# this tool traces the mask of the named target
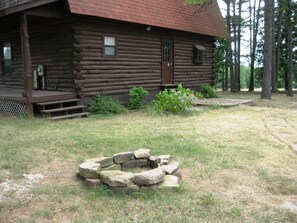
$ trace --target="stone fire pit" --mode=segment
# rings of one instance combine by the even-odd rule
[[[180,170],[179,163],[171,161],[171,155],[151,156],[149,149],[140,149],[133,152],[124,152],[115,154],[110,157],[104,157],[88,159],[78,166],[77,177],[85,182],[86,186],[95,187],[104,184],[110,187],[114,192],[131,193],[141,190],[151,190],[168,188],[171,189],[179,189]]]

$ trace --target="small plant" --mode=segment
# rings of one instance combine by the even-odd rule
[[[196,98],[193,91],[187,88],[183,88],[181,84],[179,84],[177,90],[169,90],[165,89],[164,91],[159,92],[159,94],[157,94],[156,99],[153,103],[154,108],[158,111],[166,111],[174,113],[174,114],[182,112],[188,111],[193,104],[192,105],[193,102]]]
[[[129,99],[128,108],[131,109],[139,109],[143,107],[144,105],[144,98],[148,96],[149,94],[148,90],[147,92],[143,87],[134,87],[129,90]]]
[[[96,96],[95,97],[88,105],[88,110],[93,113],[98,114],[119,114],[125,112],[126,112],[126,108],[116,99],[110,96],[100,94]]]
[[[194,94],[194,96],[198,99],[204,99],[204,97],[202,93],[200,92],[195,91]]]
[[[214,89],[209,85],[203,85],[202,89],[202,93],[203,97],[207,99],[210,98],[216,98],[217,96],[217,95]]]

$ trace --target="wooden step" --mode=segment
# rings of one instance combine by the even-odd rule
[[[51,120],[58,120],[67,119],[79,117],[85,117],[89,115],[91,113],[87,112],[83,112],[81,113],[77,113],[68,115],[64,115],[53,117],[48,118]]]
[[[77,102],[81,100],[76,98],[74,99],[63,100],[57,101],[51,101],[47,102],[37,103],[38,106],[44,106],[48,105],[61,104],[66,103]]]
[[[83,109],[87,107],[84,105],[78,105],[76,106],[72,106],[59,108],[53,109],[44,110],[40,110],[40,112],[45,113],[50,113],[59,112],[72,110],[79,109]]]

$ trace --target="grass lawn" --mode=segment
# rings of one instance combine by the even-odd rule
[[[174,222],[297,222],[297,215],[282,208],[285,201],[297,201],[297,155],[294,151],[297,146],[297,98],[288,98],[283,94],[273,95],[272,102],[256,100],[252,106],[241,106],[230,108],[209,108],[187,115],[179,115],[157,116],[142,111],[115,116],[92,116],[88,118],[68,120],[56,122],[40,119],[33,119],[0,117],[0,185],[10,184],[16,189],[8,191],[0,191],[0,222],[101,222],[105,223],[118,222],[137,222],[141,223]],[[153,155],[171,154],[175,160],[180,162],[182,171],[182,188],[177,192],[149,192],[132,195],[113,194],[104,188],[88,189],[74,177],[78,164],[87,158],[111,155],[115,153],[134,150],[141,148],[150,148]],[[41,174],[46,177],[38,183],[27,186],[22,174]],[[258,99],[261,95],[242,93],[238,94],[220,93],[222,97],[253,99]]]

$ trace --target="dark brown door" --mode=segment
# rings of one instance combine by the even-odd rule
[[[162,42],[162,84],[172,84],[173,82],[173,40],[169,39],[163,39]]]

